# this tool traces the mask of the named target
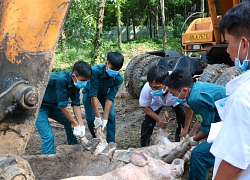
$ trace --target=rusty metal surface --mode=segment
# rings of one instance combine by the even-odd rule
[[[54,52],[57,41],[70,4],[70,0],[56,0],[50,1],[38,0],[34,1],[26,0],[2,0],[0,3],[0,87],[0,101],[1,105],[0,110],[0,154],[22,155],[33,131],[37,114],[52,68],[55,56]]]

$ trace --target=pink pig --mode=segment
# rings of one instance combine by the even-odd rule
[[[64,180],[140,180],[150,180],[154,179],[161,180],[173,180],[182,175],[183,171],[184,161],[180,159],[177,159],[171,164],[164,163],[163,161],[151,158],[151,157],[139,151],[132,151],[130,154],[130,158],[131,162],[128,164],[124,166],[101,176],[79,176],[66,179]]]

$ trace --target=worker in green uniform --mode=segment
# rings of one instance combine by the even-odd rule
[[[68,144],[77,144],[76,136],[85,136],[85,127],[83,123],[81,110],[80,107],[80,95],[79,93],[80,89],[86,86],[87,81],[90,77],[92,72],[91,68],[89,64],[83,61],[77,61],[73,67],[72,72],[60,72],[52,73],[46,89],[38,115],[36,123],[36,126],[40,135],[42,139],[42,154],[54,154],[54,137],[53,132],[48,119],[49,117],[55,120],[64,126],[66,132]],[[75,117],[73,117],[70,111],[67,107],[70,97],[71,103]],[[71,124],[74,128],[74,132],[72,132]]]
[[[200,82],[199,81],[195,82],[194,81],[191,75],[188,71],[181,69],[175,69],[164,81],[164,85],[168,86],[168,90],[173,94],[173,98],[176,102],[181,103],[188,106],[192,109],[197,120],[189,133],[190,139],[190,145],[196,146],[193,150],[191,154],[189,170],[188,179],[191,180],[202,180],[206,179],[208,169],[214,165],[215,158],[210,152],[210,148],[213,144],[206,141],[211,127],[211,123],[213,123],[221,121],[217,110],[215,105],[215,101],[226,97],[226,92],[225,87],[218,85],[210,83]],[[204,141],[199,144],[200,140],[206,140]]]
[[[107,61],[103,64],[99,64],[92,67],[92,75],[86,86],[83,91],[83,103],[85,108],[86,118],[88,125],[88,127],[94,139],[96,137],[94,131],[94,127],[97,128],[101,126],[103,131],[107,125],[107,142],[115,142],[116,123],[115,116],[115,97],[120,87],[123,82],[123,77],[119,71],[123,67],[124,58],[122,54],[118,52],[109,52],[107,56]],[[99,106],[99,101],[104,111],[102,119],[98,108]]]

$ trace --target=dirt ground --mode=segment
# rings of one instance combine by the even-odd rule
[[[136,148],[140,147],[140,133],[141,125],[144,119],[144,114],[139,105],[138,98],[134,98],[129,95],[124,86],[120,90],[117,95],[116,102],[116,122],[117,124],[116,129],[117,129],[116,133],[116,137],[117,149],[127,149],[131,147]],[[37,129],[35,129],[34,133],[31,138],[26,148],[25,155],[41,155],[41,139],[38,133]],[[63,144],[67,144],[66,135],[64,130],[61,125],[56,123],[52,123],[53,130],[55,139],[55,146],[61,145]],[[171,119],[168,126],[169,134],[169,140],[173,142],[176,126],[176,121],[174,113],[171,107],[164,107],[161,112],[162,115],[166,111],[168,111],[170,119]],[[151,140],[151,144],[153,144],[154,139],[159,128],[157,124],[156,126]],[[185,167],[185,171],[182,179],[185,180],[187,172],[188,167]],[[83,120],[85,117],[84,109],[82,105],[83,115]],[[87,130],[87,134],[86,136],[90,135]],[[64,171],[61,168],[60,171]],[[85,120],[85,124],[87,124]]]

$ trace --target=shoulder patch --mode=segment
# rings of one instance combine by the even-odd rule
[[[202,123],[203,121],[203,116],[202,118],[201,114],[195,114],[195,116],[198,122]]]

